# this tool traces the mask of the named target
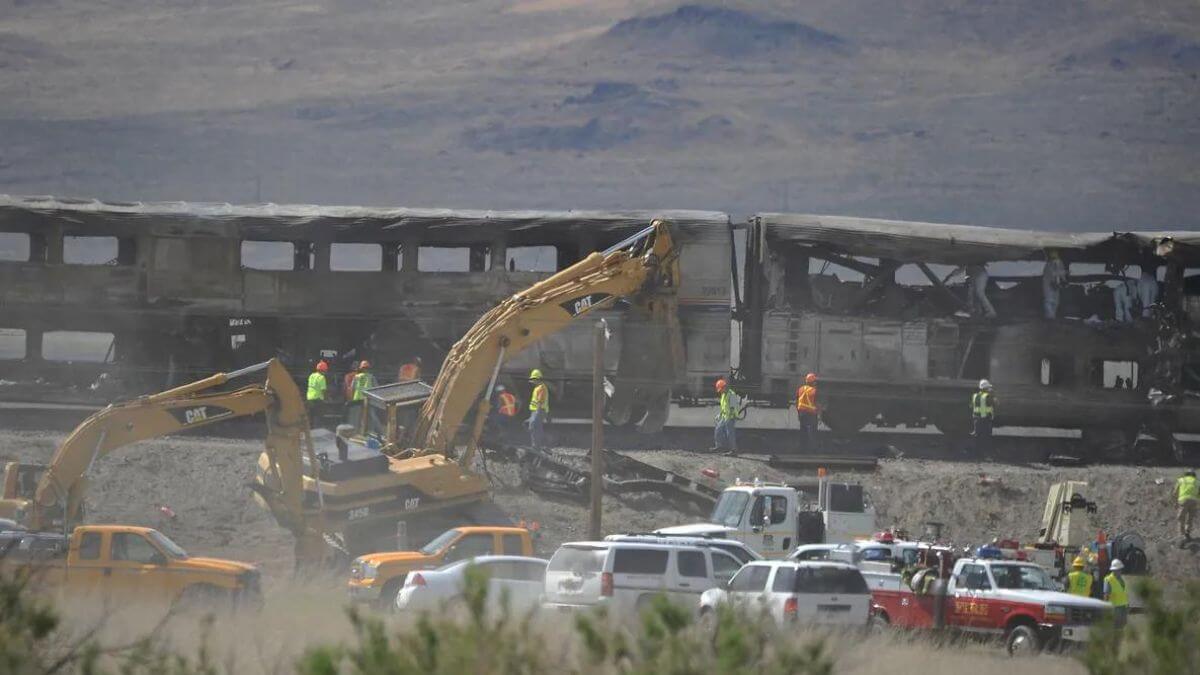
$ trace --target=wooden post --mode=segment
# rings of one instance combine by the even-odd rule
[[[606,328],[603,321],[597,321],[594,328],[593,393],[592,420],[593,424],[591,450],[591,479],[590,488],[591,506],[589,536],[592,540],[602,539],[602,523],[603,457],[603,419],[604,397],[603,379],[604,371],[604,356],[606,337]]]

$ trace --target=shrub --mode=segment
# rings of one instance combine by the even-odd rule
[[[1176,675],[1193,672],[1200,661],[1200,583],[1191,582],[1175,597],[1168,599],[1158,585],[1143,578],[1135,584],[1136,592],[1145,600],[1145,615],[1142,620],[1131,621],[1119,634],[1109,622],[1098,626],[1083,659],[1091,675],[1123,675],[1129,673],[1143,673],[1149,675]]]

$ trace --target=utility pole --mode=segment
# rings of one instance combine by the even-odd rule
[[[590,488],[591,506],[589,536],[592,541],[602,539],[602,499],[604,462],[603,461],[603,419],[604,397],[603,379],[604,369],[604,355],[606,339],[606,327],[603,320],[594,323],[593,389],[591,461],[591,479]]]

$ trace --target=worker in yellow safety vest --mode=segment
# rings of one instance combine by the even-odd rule
[[[422,361],[420,357],[415,357],[411,360],[403,364],[398,371],[398,381],[401,382],[420,380],[422,375]]]
[[[1070,594],[1085,597],[1090,597],[1092,593],[1093,579],[1092,574],[1085,569],[1085,561],[1080,555],[1074,558],[1072,565],[1072,570],[1067,576],[1066,592]]]
[[[1197,511],[1200,507],[1200,484],[1197,480],[1195,471],[1188,469],[1176,482],[1174,493],[1178,506],[1177,517],[1181,536],[1187,541],[1191,539],[1191,530]]]
[[[971,396],[971,408],[973,428],[974,447],[977,453],[983,453],[990,449],[993,428],[995,416],[995,399],[992,385],[986,378],[979,381],[979,390]]]
[[[1115,628],[1120,629],[1124,627],[1127,621],[1129,610],[1129,599],[1127,585],[1122,573],[1124,565],[1120,559],[1116,559],[1111,563],[1110,572],[1103,580],[1103,599],[1113,605],[1114,611],[1113,619]]]
[[[805,383],[797,389],[796,400],[796,410],[801,432],[801,450],[805,451],[814,448],[819,416],[819,410],[817,402],[817,375],[813,373],[807,373]]]
[[[545,425],[548,420],[550,413],[549,389],[543,380],[543,375],[539,368],[531,371],[529,380],[533,385],[529,406],[530,416],[527,422],[529,428],[531,444],[534,449],[545,449]]]
[[[362,359],[352,381],[350,408],[351,424],[360,429],[366,404],[365,395],[366,391],[377,385],[374,376],[370,371],[371,365],[369,361]]]
[[[715,420],[714,433],[714,445],[709,451],[733,455],[737,453],[736,423],[739,412],[737,408],[737,394],[728,383],[724,377],[719,377],[714,384],[714,389],[718,396],[718,409]]]
[[[318,408],[326,401],[328,382],[326,376],[328,369],[328,362],[321,360],[316,364],[314,372],[309,375],[307,382],[306,403],[310,420],[319,412]]]

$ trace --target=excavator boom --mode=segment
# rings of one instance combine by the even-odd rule
[[[119,448],[144,440],[166,436],[185,430],[199,428],[227,419],[266,413],[268,428],[266,452],[280,489],[273,494],[260,494],[277,519],[299,538],[312,539],[322,534],[311,518],[305,518],[303,506],[303,452],[312,453],[307,416],[300,390],[279,360],[273,360],[230,373],[222,373],[163,392],[108,406],[92,415],[72,431],[56,451],[42,475],[29,505],[28,524],[31,529],[45,529],[50,526],[49,513],[61,513],[63,527],[67,529],[76,524],[88,484],[87,473],[96,460]],[[266,375],[264,382],[229,391],[213,391],[234,379],[264,371]],[[320,466],[313,457],[312,467]]]
[[[485,314],[451,349],[405,445],[417,454],[448,453],[472,409],[479,402],[475,423],[471,429],[466,452],[460,459],[460,464],[468,464],[490,406],[489,399],[501,363],[541,339],[562,330],[583,315],[625,299],[662,322],[671,339],[669,358],[677,365],[682,362],[682,347],[675,302],[679,278],[678,254],[666,221],[654,221],[648,228],[603,252],[596,252],[572,266],[505,300]]]

